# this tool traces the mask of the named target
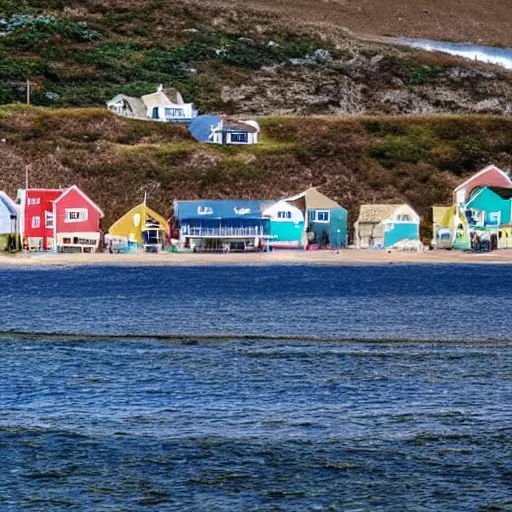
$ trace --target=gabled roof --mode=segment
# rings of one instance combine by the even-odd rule
[[[286,198],[285,201],[289,202],[293,202],[304,198],[306,205],[306,209],[319,209],[324,208],[328,209],[335,208],[341,208],[341,206],[336,202],[318,191],[318,187],[311,187],[306,190],[292,197]]]
[[[18,213],[18,208],[14,201],[4,192],[0,190],[0,203],[4,205],[5,209],[6,208],[10,215],[14,216],[15,215],[17,216],[19,212]]]
[[[142,212],[153,219],[160,224],[162,228],[167,229],[169,224],[165,218],[143,203],[141,203],[133,208],[116,221],[109,229],[109,233],[113,234],[116,229],[126,218],[136,214],[137,213]],[[143,222],[140,227],[144,228]]]
[[[404,204],[368,204],[366,205],[361,205],[358,220],[357,222],[362,223],[377,223],[381,222],[391,216],[399,207],[404,206]]]
[[[122,94],[118,94],[111,100],[107,103],[107,107],[110,107],[115,104],[121,101],[124,101],[129,104],[129,105],[136,117],[143,118],[147,118],[147,110],[142,100],[138,98],[132,97]]]
[[[100,207],[95,203],[83,192],[75,185],[74,185],[70,187],[66,189],[65,189],[59,197],[52,202],[56,204],[66,196],[66,195],[72,191],[76,191],[82,198],[97,210],[101,217],[104,217],[104,213]]]
[[[455,188],[455,193],[471,184],[471,182],[475,182],[475,186],[480,185],[493,185],[498,186],[512,187],[512,182],[508,174],[503,171],[494,165],[489,165],[483,169],[472,176],[461,184]],[[489,174],[492,173],[495,175],[495,179],[490,179],[490,183],[484,183],[483,178],[485,174]],[[472,189],[467,192],[471,193]]]
[[[231,118],[223,118],[223,131],[238,131],[250,133],[258,133],[258,128],[254,124],[250,124],[242,121],[238,121]]]

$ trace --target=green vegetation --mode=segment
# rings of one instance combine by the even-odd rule
[[[427,218],[432,205],[449,202],[453,188],[467,175],[492,162],[506,169],[512,164],[512,118],[477,116],[458,116],[391,118],[355,118],[351,119],[283,117],[262,118],[261,144],[247,147],[221,147],[196,143],[185,128],[169,124],[137,121],[116,117],[102,109],[50,109],[15,105],[0,107],[0,134],[7,141],[0,145],[0,187],[12,195],[23,182],[25,165],[31,164],[31,182],[33,186],[50,187],[65,186],[75,183],[84,189],[106,212],[105,227],[139,201],[147,191],[151,206],[170,216],[173,200],[179,199],[236,197],[251,198],[278,198],[296,193],[312,185],[320,186],[323,191],[349,209],[351,224],[361,203],[407,201]]]
[[[209,22],[212,12],[177,2],[170,7],[157,0],[148,1],[135,13],[119,4],[114,4],[111,8],[91,2],[80,3],[66,2],[68,10],[64,11],[64,1],[17,2],[0,0],[0,12],[5,16],[0,21],[0,31],[4,33],[0,41],[0,102],[24,101],[24,91],[17,83],[29,79],[36,84],[33,104],[48,106],[99,106],[119,92],[138,95],[153,91],[159,83],[179,87],[188,99],[195,102],[200,109],[222,107],[220,83],[234,83],[249,73],[267,66],[288,63],[290,59],[310,58],[316,50],[328,47],[335,52],[334,44],[307,36],[298,36],[288,31],[262,36],[251,30],[223,29],[212,26]],[[173,20],[168,26],[168,20],[161,27],[159,17],[167,19],[169,9]]]

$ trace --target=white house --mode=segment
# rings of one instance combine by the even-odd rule
[[[156,121],[183,123],[191,123],[199,114],[192,103],[185,103],[182,96],[177,90],[171,89],[165,92],[161,84],[156,92],[143,96],[139,99],[120,94],[116,96],[107,103],[107,107],[114,113],[119,115],[141,119],[150,119]]]

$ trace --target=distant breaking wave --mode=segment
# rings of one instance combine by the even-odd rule
[[[482,46],[460,43],[454,43],[430,40],[426,39],[398,38],[397,42],[414,48],[425,49],[423,50],[434,52],[434,51],[446,53],[474,61],[497,65],[509,70],[512,69],[512,49]]]
[[[402,343],[425,344],[493,344],[507,345],[512,344],[512,339],[504,339],[496,338],[480,339],[428,338],[390,337],[349,337],[329,336],[248,334],[232,334],[228,333],[214,334],[148,333],[128,333],[124,334],[116,333],[38,332],[9,330],[0,332],[0,343],[2,338],[36,338],[48,340],[56,340],[77,341],[82,340],[87,341],[128,340],[149,340],[185,342],[230,341],[264,341],[342,343]]]

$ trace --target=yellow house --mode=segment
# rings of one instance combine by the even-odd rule
[[[144,202],[131,210],[124,215],[111,226],[109,230],[109,235],[116,239],[122,239],[129,244],[135,244],[146,249],[152,247],[156,248],[163,245],[165,235],[168,231],[169,225],[165,218],[160,215],[150,208]]]

